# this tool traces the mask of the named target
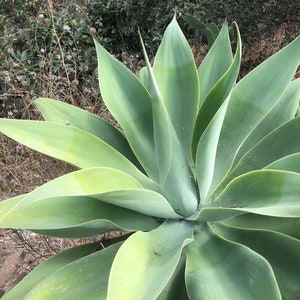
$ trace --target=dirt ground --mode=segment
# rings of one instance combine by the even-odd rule
[[[228,21],[236,20],[239,25],[243,40],[243,59],[241,71],[241,76],[243,76],[261,62],[283,47],[300,34],[300,5],[292,7],[289,1],[253,1],[253,7],[249,9],[241,6],[238,1],[230,1],[236,2],[236,6],[227,7],[224,1],[214,1],[217,3],[221,2],[223,11],[212,4],[206,7],[208,11],[216,11],[216,19],[221,20],[227,17]],[[66,240],[42,237],[26,231],[19,230],[1,229],[0,234],[0,297],[8,289],[12,287],[18,282],[31,270],[38,264],[54,254],[68,248],[89,241],[85,240]],[[70,167],[39,154],[34,153],[0,135],[0,147],[2,147],[0,159],[0,200],[32,190],[37,186],[53,178],[71,171]],[[200,50],[196,55],[200,61],[203,54]],[[259,16],[258,10],[265,12]],[[296,77],[300,76],[299,69]]]
[[[25,231],[20,231],[5,229],[0,231],[0,254],[1,252],[0,261],[0,298],[5,291],[13,286],[17,283],[31,270],[40,263],[49,257],[50,257],[56,253],[80,243],[77,241],[68,241],[60,239],[51,239],[36,235],[36,234]]]

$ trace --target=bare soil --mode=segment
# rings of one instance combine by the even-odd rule
[[[252,7],[244,7],[237,1],[229,1],[231,6],[227,6],[226,1],[213,1],[205,8],[219,21],[227,18],[230,22],[234,20],[238,22],[243,39],[243,59],[241,71],[242,77],[264,60],[282,48],[300,34],[300,4],[290,4],[290,1],[253,1]],[[28,272],[41,262],[52,255],[75,245],[88,242],[88,240],[68,240],[47,238],[25,231],[20,230],[0,229],[0,295],[20,281]],[[0,135],[0,200],[33,190],[37,186],[54,178],[71,171],[72,168],[62,163],[34,152]],[[206,49],[193,47],[198,63],[202,58]],[[128,55],[129,60],[132,64],[132,57]],[[300,75],[298,69],[297,78]],[[213,16],[212,21],[216,22]]]
[[[58,239],[51,239],[36,235],[36,234],[25,231],[17,230],[4,229],[0,231],[0,254],[1,252],[0,261],[0,296],[7,290],[16,284],[31,270],[40,263],[49,257],[50,257],[56,253],[75,245],[76,241],[69,240],[69,241]]]

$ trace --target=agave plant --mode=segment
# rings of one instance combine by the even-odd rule
[[[146,65],[136,76],[105,50],[99,43],[95,42],[98,57],[100,89],[106,105],[122,129],[115,127],[97,116],[60,101],[42,98],[34,101],[46,121],[0,119],[0,129],[4,134],[31,148],[76,166],[79,169],[49,182],[28,193],[0,202],[0,226],[7,228],[22,228],[48,236],[68,238],[92,237],[111,230],[122,230],[127,233],[122,237],[108,241],[103,247],[93,243],[71,249],[54,256],[40,265],[11,290],[2,299],[198,299],[210,300],[223,299],[298,299],[300,292],[300,117],[295,117],[300,97],[300,79],[292,80],[300,59],[300,37],[252,71],[237,83],[241,54],[241,40],[237,27],[237,46],[233,56],[229,36],[228,24],[224,24],[216,40],[198,69],[187,41],[174,18],[166,30],[152,66],[144,48]]]

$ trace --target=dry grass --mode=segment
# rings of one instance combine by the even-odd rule
[[[2,134],[0,137],[0,198],[2,199],[29,192],[36,188],[38,186],[54,178],[70,172],[73,168],[63,163],[31,150],[9,139]]]

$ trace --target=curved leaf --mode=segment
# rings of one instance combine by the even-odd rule
[[[265,169],[273,169],[286,170],[288,171],[300,173],[300,152],[298,152],[284,157],[273,162],[265,167]]]
[[[104,193],[103,195],[95,196],[94,197],[108,203],[129,209],[143,214],[148,215],[159,218],[174,219],[179,219],[183,217],[175,213],[173,209],[165,198],[161,194],[148,190],[121,190],[119,191],[115,191]]]
[[[283,299],[297,299],[299,296],[300,262],[299,258],[300,248],[300,241],[279,233],[267,231],[238,229],[233,227],[216,225],[216,232],[224,237],[245,245],[261,255],[270,263],[275,274],[281,293]]]
[[[196,30],[198,30],[205,31],[208,27],[208,26],[197,18],[192,15],[188,14],[183,16],[182,15],[182,19],[191,27]]]
[[[79,259],[92,253],[97,249],[99,243],[92,243],[84,245],[78,246],[62,252],[48,259],[36,267],[12,289],[7,292],[1,299],[6,300],[23,300],[26,295],[38,284],[46,278],[57,271]]]
[[[300,224],[300,218],[291,218],[273,217],[248,213],[237,217],[232,218],[222,221],[222,224],[240,228],[249,229],[268,230],[281,233],[295,238],[300,240],[300,230],[299,232]]]
[[[99,219],[90,221],[76,225],[68,227],[63,228],[45,229],[29,229],[33,232],[42,235],[57,238],[86,238],[95,237],[110,231],[115,230],[127,230],[124,228],[122,228],[112,221],[108,220],[108,216],[107,219]],[[132,226],[128,231],[133,231],[140,230],[139,220],[138,219],[135,225],[135,230]],[[150,225],[148,231],[159,226],[158,223],[155,227]],[[121,221],[120,225],[122,223],[122,219]]]
[[[24,300],[41,299],[41,300],[46,298],[50,300],[65,299],[87,299],[92,300],[105,299],[110,269],[114,258],[121,244],[116,244],[114,245],[102,250],[91,254],[72,262],[46,278],[34,287],[24,298]]]
[[[219,31],[220,31],[215,23],[210,23],[209,22],[208,27],[212,35],[212,40],[207,42],[210,42],[208,43],[209,47],[211,47],[213,43],[216,39],[219,33]]]
[[[106,105],[112,114],[121,126],[132,149],[139,161],[149,176],[154,180],[158,178],[156,166],[153,162],[154,144],[153,129],[152,108],[150,96],[138,78],[132,73],[120,62],[111,55],[96,41],[95,42],[98,60],[99,83],[102,96]]]
[[[201,203],[204,203],[208,201],[207,199],[212,180],[213,180],[213,172],[216,161],[216,155],[220,134],[226,111],[228,105],[229,97],[222,105],[218,111],[215,115],[207,128],[200,138],[197,149],[195,166],[196,172],[196,176],[199,188],[200,194]]]
[[[239,82],[232,92],[221,131],[216,154],[216,162],[214,166],[213,179],[211,184],[210,191],[213,192],[217,186],[229,172],[238,151],[249,134],[254,130],[277,103],[289,85],[297,68],[300,58],[300,37],[299,37],[286,47],[268,59],[252,71]]]
[[[121,229],[129,231],[144,230],[150,230],[157,227],[159,223],[154,218],[126,209],[104,203],[96,199],[89,197],[55,197],[45,198],[28,204],[24,204],[9,211],[2,211],[1,207],[2,201],[0,204],[0,210],[2,214],[0,221],[0,227],[7,228],[22,228],[41,233],[47,232],[51,235],[61,236],[60,232],[66,237],[83,237],[94,236],[109,230],[117,229]]]
[[[127,158],[136,164],[137,162],[136,158],[123,134],[115,127],[103,119],[89,112],[64,102],[46,98],[37,98],[34,102],[46,121],[69,125],[92,134],[110,145]]]
[[[157,299],[158,300],[175,300],[173,299],[187,300],[189,299],[187,293],[185,283],[185,268],[186,258],[184,254],[185,253],[182,253],[180,259],[172,276],[163,290]]]
[[[129,237],[119,250],[113,263],[109,280],[108,295],[108,300],[121,299],[144,299],[154,299],[159,296],[174,272],[177,265],[180,259],[182,248],[191,241],[193,228],[188,222],[165,222],[158,228],[152,231],[144,233],[138,232]]]
[[[3,200],[0,201],[0,221],[5,214],[11,210],[16,206],[20,204],[23,200],[24,199],[29,195],[27,194],[23,194],[21,195],[20,195]]]
[[[205,222],[220,221],[224,220],[245,214],[247,212],[241,209],[243,208],[239,208],[231,207],[233,208],[213,207],[206,207],[199,210],[201,211],[196,215],[195,215],[190,218],[191,220],[195,220],[198,222]]]
[[[173,141],[176,137],[176,133],[172,136],[174,129],[161,97],[160,91],[159,91],[156,79],[154,77],[153,71],[149,61],[149,59],[142,39],[140,35],[141,42],[143,49],[144,57],[146,62],[146,66],[148,74],[149,87],[149,91],[151,98],[153,114],[153,124],[154,142],[155,156],[157,167],[160,185],[163,185],[170,171],[172,156],[173,148],[174,144]]]
[[[200,229],[194,235],[195,240],[186,247],[187,262],[186,267],[186,283],[188,294],[191,299],[204,299],[208,300],[225,299],[230,299],[234,300],[247,299],[251,300],[256,299],[281,299],[280,293],[271,267],[267,261],[261,256],[243,245],[237,244],[221,238],[215,235],[208,228]]]
[[[186,157],[191,163],[191,145],[193,130],[196,118],[197,111],[199,104],[199,82],[197,70],[191,49],[176,20],[175,16],[165,32],[163,38],[154,60],[153,70],[162,99],[175,130]]]
[[[159,173],[159,181],[162,193],[176,212],[183,216],[188,216],[193,214],[196,210],[198,203],[196,185],[189,165],[170,118],[165,106],[162,100],[161,95],[144,46],[142,42],[148,72],[149,84],[149,88],[151,96],[153,111],[155,154],[157,166]]]
[[[50,122],[4,119],[0,119],[0,131],[11,138],[33,149],[45,154],[69,163],[80,168],[101,167],[108,167],[117,169],[129,174],[141,182],[142,184],[151,189],[156,189],[154,183],[142,173],[128,160],[113,148],[103,141],[91,134],[73,127]]]
[[[219,80],[228,69],[233,61],[231,45],[228,31],[228,24],[225,22],[222,27],[217,38],[213,44],[210,50],[200,65],[198,69],[199,78],[200,84],[200,105],[211,89]]]
[[[220,220],[238,215],[247,212],[268,216],[287,217],[300,217],[300,204],[299,200],[300,188],[300,174],[296,173],[278,170],[263,170],[259,171],[254,171],[240,176],[232,181],[219,196],[200,211],[198,220]]]
[[[30,193],[18,206],[25,205],[48,197],[67,196],[90,196],[117,190],[136,189],[141,189],[142,187],[140,183],[125,173],[115,169],[100,167],[91,168],[75,171],[52,180],[40,186]]]
[[[141,213],[160,218],[181,218],[174,211],[165,198],[161,194],[148,190],[143,190],[141,185],[136,180],[125,173],[114,169],[99,167],[101,168],[93,168],[85,169],[73,172],[55,179],[37,188],[32,192],[21,202],[14,209],[45,198],[50,197],[81,196],[89,196],[96,199]]]
[[[149,75],[148,71],[147,66],[145,66],[141,68],[138,73],[138,77],[146,89],[150,92],[150,82]]]
[[[275,129],[286,122],[294,118],[299,101],[300,97],[300,79],[296,79],[290,83],[287,89],[281,98],[273,108],[251,133],[244,142],[237,154],[235,158],[235,163],[237,163],[245,153],[266,136]]]
[[[240,175],[250,171],[255,170],[261,169],[284,157],[300,151],[300,141],[299,137],[300,127],[300,116],[285,123],[273,131],[246,153],[238,163],[232,170],[224,179],[219,186],[215,194],[218,194],[231,180]]]
[[[237,47],[235,55],[233,60],[231,64],[226,71],[209,91],[203,100],[202,104],[198,112],[197,118],[194,130],[193,139],[193,143],[192,147],[193,157],[195,157],[196,152],[200,137],[210,122],[217,111],[228,96],[231,92],[234,86],[238,76],[240,66],[241,56],[241,40],[239,30],[236,25],[237,35]]]

